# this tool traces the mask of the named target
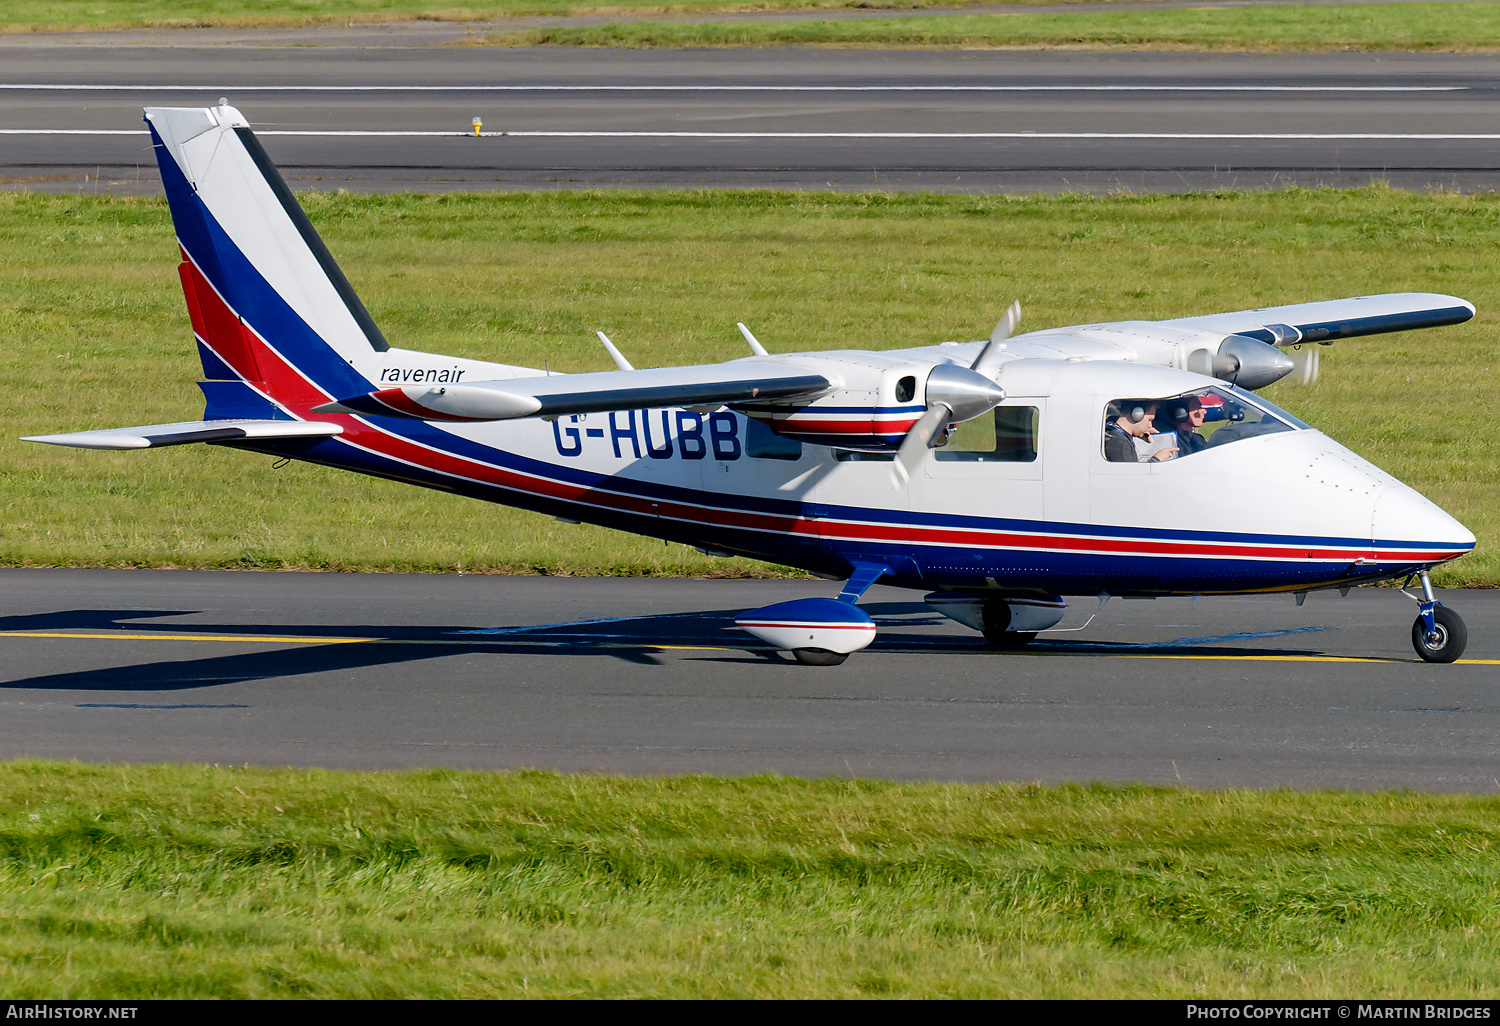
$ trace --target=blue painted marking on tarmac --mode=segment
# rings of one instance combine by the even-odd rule
[[[1114,651],[1138,649],[1163,649],[1192,647],[1236,641],[1254,640],[1325,631],[1335,629],[1325,626],[1311,626],[1264,632],[1239,632],[1214,636],[1191,637],[1157,642],[1071,642],[1066,645],[1070,649],[1080,649],[1085,648]]]
[[[75,706],[77,708],[108,708],[131,709],[235,709],[250,708],[250,706],[241,704],[148,704],[126,703],[82,703]]]

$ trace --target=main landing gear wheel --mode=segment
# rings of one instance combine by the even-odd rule
[[[1036,632],[1019,632],[1007,630],[1012,618],[1010,607],[1003,601],[992,600],[985,603],[982,609],[983,635],[990,646],[1002,649],[1018,649],[1030,643],[1036,636]]]
[[[1461,617],[1449,608],[1440,605],[1433,608],[1434,628],[1433,636],[1429,637],[1423,618],[1420,614],[1412,625],[1412,644],[1418,655],[1425,661],[1435,663],[1450,663],[1456,661],[1464,652],[1467,642],[1467,628]]]
[[[1036,637],[1036,632],[1017,632],[1003,631],[993,632],[987,630],[984,635],[987,642],[991,647],[1002,649],[1019,649],[1031,643]]]
[[[792,654],[799,664],[813,666],[834,666],[842,664],[849,656],[845,653],[838,653],[819,648],[801,648],[792,650]]]

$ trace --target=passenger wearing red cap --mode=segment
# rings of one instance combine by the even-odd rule
[[[1197,432],[1206,421],[1206,411],[1202,402],[1197,396],[1189,395],[1166,401],[1163,413],[1168,421],[1168,429],[1176,433],[1178,456],[1192,455],[1207,447],[1207,439]]]

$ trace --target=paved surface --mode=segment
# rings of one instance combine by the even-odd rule
[[[1412,188],[1490,189],[1500,186],[1494,153],[1500,138],[1500,92],[1491,55],[1244,55],[826,50],[666,51],[321,46],[44,46],[3,39],[0,46],[0,178],[12,188],[151,192],[160,188],[138,114],[142,105],[212,104],[225,95],[251,118],[271,154],[298,187],[425,190],[602,186],[719,186],[963,191],[1168,190],[1388,182]],[[491,136],[463,137],[477,115]]]
[[[3,570],[0,574],[0,755],[127,761],[185,761],[369,768],[421,766],[542,767],[586,772],[847,775],[918,779],[1179,782],[1198,787],[1323,787],[1492,793],[1500,790],[1500,592],[1445,595],[1471,626],[1470,662],[1435,667],[1417,662],[1408,645],[1415,605],[1388,589],[1312,595],[1300,609],[1289,596],[1110,602],[1086,631],[1050,635],[1023,653],[991,652],[969,631],[930,613],[914,594],[878,588],[863,603],[881,625],[879,641],[838,668],[802,668],[730,627],[733,612],[787,598],[832,592],[828,583],[133,571]],[[1087,599],[1070,611],[1063,627],[1081,625],[1095,602]]]

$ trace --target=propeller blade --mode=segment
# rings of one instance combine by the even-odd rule
[[[998,369],[1001,355],[1005,349],[1005,343],[1019,323],[1021,316],[1021,305],[1016,301],[1009,308],[991,333],[988,343],[973,364],[971,369],[992,379]]]
[[[917,464],[932,446],[932,442],[947,425],[953,413],[946,405],[934,404],[929,407],[908,432],[897,451],[891,465],[894,487],[901,487],[908,483]]]
[[[1284,380],[1288,382],[1303,385],[1312,385],[1317,381],[1319,374],[1319,348],[1314,346],[1301,346],[1288,353],[1293,362],[1293,369]]]

